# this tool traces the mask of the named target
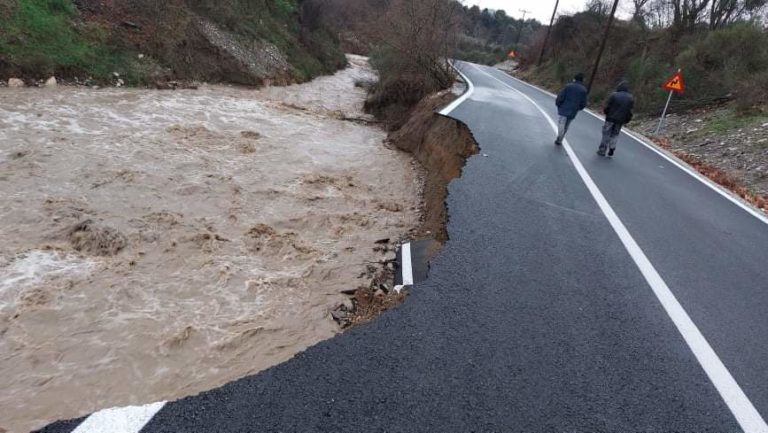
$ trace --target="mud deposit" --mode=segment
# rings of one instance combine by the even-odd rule
[[[386,133],[366,124],[361,109],[366,92],[353,86],[356,79],[372,79],[363,59],[354,57],[349,69],[304,85],[258,91],[220,86],[173,92],[114,89],[0,89],[0,305],[0,431],[25,432],[58,419],[75,417],[101,408],[171,399],[205,390],[284,361],[305,348],[339,331],[328,312],[345,298],[339,291],[365,283],[359,278],[369,262],[384,258],[372,248],[376,239],[397,238],[417,225],[420,181],[409,156],[381,145]]]

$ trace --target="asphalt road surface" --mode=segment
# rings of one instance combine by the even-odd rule
[[[765,432],[768,404],[768,222],[626,133],[622,134],[613,160],[596,156],[602,121],[584,112],[573,122],[565,147],[555,147],[552,121],[556,114],[553,97],[491,68],[462,63],[458,66],[473,84],[472,93],[462,102],[445,111],[468,125],[481,147],[481,154],[470,158],[461,177],[449,186],[449,241],[432,264],[428,281],[415,285],[406,303],[373,321],[313,347],[285,363],[201,395],[158,406],[132,429],[146,433],[179,432]],[[116,431],[92,419],[50,425],[44,432]]]

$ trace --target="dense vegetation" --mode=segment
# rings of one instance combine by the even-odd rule
[[[481,10],[478,6],[467,7],[462,6],[459,29],[462,36],[459,38],[454,57],[477,63],[493,65],[506,59],[510,50],[518,50],[524,42],[530,40],[537,30],[541,28],[541,24],[535,19],[520,20],[509,16],[502,10],[493,11],[488,9]]]
[[[620,80],[627,79],[638,96],[638,111],[657,114],[663,107],[667,93],[660,88],[662,82],[678,68],[682,68],[687,88],[684,94],[673,99],[672,110],[681,110],[733,101],[741,111],[758,110],[768,99],[768,36],[761,17],[766,3],[762,0],[695,0],[636,0],[634,17],[629,21],[615,20],[590,97],[592,103],[599,103]],[[603,29],[608,19],[608,5],[595,0],[585,11],[569,16],[561,16],[553,26],[543,65],[536,66],[544,35],[543,31],[536,35],[523,53],[523,67],[528,78],[552,89],[558,88],[578,71],[590,72],[596,56]]]
[[[80,22],[76,24],[78,11],[70,0],[26,0],[22,1],[0,0],[0,70],[14,70],[22,74],[32,74],[45,77],[58,73],[66,75],[81,72],[96,76],[108,77],[112,71],[125,69],[129,62],[127,53],[120,53],[109,45],[109,35],[98,26]]]

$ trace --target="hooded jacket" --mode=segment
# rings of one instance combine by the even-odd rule
[[[558,115],[571,119],[575,118],[578,112],[586,107],[587,99],[587,88],[580,82],[574,80],[563,88],[559,93],[556,100],[556,105],[558,108]]]
[[[604,111],[607,121],[618,124],[623,125],[631,121],[633,115],[632,110],[634,106],[634,99],[626,83],[622,82],[617,88],[615,92],[610,95],[605,106]]]

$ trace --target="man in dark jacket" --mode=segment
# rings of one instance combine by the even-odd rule
[[[632,110],[634,106],[634,99],[626,82],[621,82],[618,86],[615,92],[610,95],[604,107],[604,112],[606,119],[603,127],[602,140],[597,153],[601,156],[606,156],[606,149],[608,152],[607,156],[613,156],[615,151],[617,141],[622,127],[632,119],[633,115]]]
[[[559,93],[556,100],[556,105],[558,108],[559,119],[558,124],[558,134],[554,144],[561,145],[564,137],[572,121],[580,111],[586,107],[587,99],[587,89],[583,84],[584,74],[580,72],[575,75],[573,81],[567,84]]]

